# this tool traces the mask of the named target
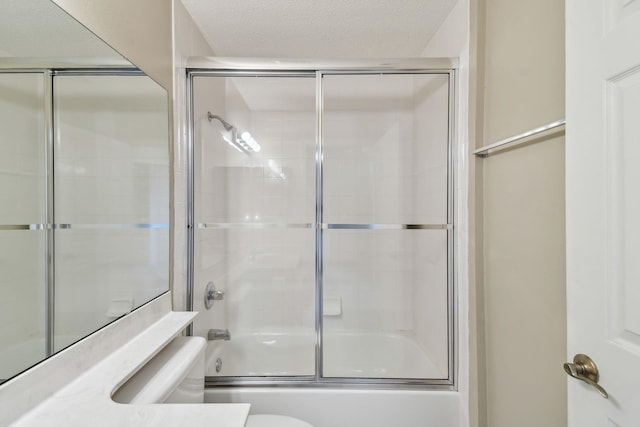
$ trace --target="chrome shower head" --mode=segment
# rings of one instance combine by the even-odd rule
[[[207,114],[208,121],[210,122],[214,119],[218,120],[223,125],[225,132],[221,132],[225,141],[226,141],[235,149],[246,154],[260,151],[261,147],[251,135],[248,131],[240,133],[237,128],[225,120],[223,118],[208,111]]]

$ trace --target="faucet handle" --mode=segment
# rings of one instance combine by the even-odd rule
[[[217,290],[214,283],[211,280],[207,285],[205,290],[204,299],[204,303],[206,310],[210,309],[213,304],[215,300],[224,300],[225,291]]]

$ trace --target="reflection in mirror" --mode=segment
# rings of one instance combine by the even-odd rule
[[[106,323],[127,313],[133,308],[167,290],[169,246],[168,224],[169,177],[168,173],[166,96],[146,75],[76,74],[61,74],[54,76],[54,213],[56,223],[60,228],[54,231],[55,264],[54,349],[59,350]]]
[[[169,228],[169,188],[168,111],[166,91],[127,62],[109,47],[48,0],[0,0],[0,181],[0,382],[5,380],[168,290]]]
[[[44,132],[44,81],[40,73],[0,73],[0,327],[0,378],[7,378],[43,358],[46,354],[45,342],[46,272],[46,233],[41,230],[20,230],[18,224],[41,224],[46,222],[46,178]]]

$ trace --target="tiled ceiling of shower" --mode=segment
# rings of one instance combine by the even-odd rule
[[[458,0],[235,0],[183,0],[184,4],[217,55],[239,57],[304,58],[394,58],[419,56]]]

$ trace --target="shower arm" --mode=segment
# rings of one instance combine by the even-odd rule
[[[210,122],[214,119],[215,119],[221,122],[227,132],[235,129],[235,127],[219,116],[215,115],[208,111],[207,114],[208,121]]]

